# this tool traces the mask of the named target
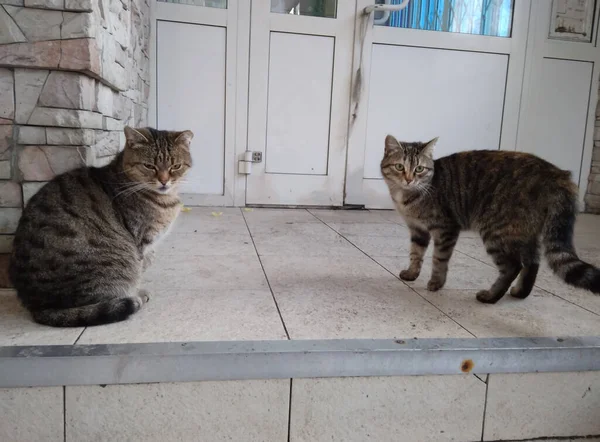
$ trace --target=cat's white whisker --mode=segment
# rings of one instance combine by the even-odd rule
[[[132,185],[128,186],[123,190],[119,192],[115,195],[113,199],[115,199],[120,196],[124,198],[125,197],[135,194],[142,190],[146,187],[146,183],[135,183]]]

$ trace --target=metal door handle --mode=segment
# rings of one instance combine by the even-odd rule
[[[365,7],[363,11],[365,14],[369,14],[375,11],[388,11],[390,12],[395,11],[399,11],[407,7],[410,0],[404,0],[399,4],[376,4]]]

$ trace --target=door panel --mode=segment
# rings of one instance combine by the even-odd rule
[[[373,46],[365,156],[364,179],[382,179],[379,166],[383,153],[385,136],[390,133],[405,141],[428,140],[439,135],[440,139],[436,147],[435,157],[439,158],[459,150],[482,149],[499,149],[508,59],[505,55],[375,44]]]
[[[270,38],[267,134],[265,150],[266,162],[266,173],[313,175],[326,175],[329,149],[329,132],[331,108],[332,81],[335,38],[331,37],[272,32]]]
[[[590,87],[592,79],[593,63],[544,58],[541,65],[541,72],[531,90],[532,98],[536,104],[536,118],[532,119],[531,136],[532,142],[522,146],[522,150],[538,155],[558,166],[566,170],[571,170],[574,182],[579,182],[589,103]]]

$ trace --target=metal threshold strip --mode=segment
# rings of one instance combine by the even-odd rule
[[[438,375],[585,371],[600,370],[600,337],[537,338],[443,339],[242,341],[196,342],[99,345],[0,347],[0,387],[15,387],[205,381],[329,377],[368,376]]]

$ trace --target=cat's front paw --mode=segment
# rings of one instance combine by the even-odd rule
[[[419,275],[419,273],[409,269],[400,272],[399,276],[401,280],[408,281],[413,281],[417,279]]]
[[[144,254],[142,266],[142,270],[144,271],[150,267],[153,263],[156,255],[154,250],[149,250]]]
[[[430,279],[427,285],[427,290],[430,291],[437,291],[443,287],[445,283],[446,282],[441,280],[435,279]]]
[[[138,295],[142,300],[144,304],[148,302],[150,298],[150,294],[147,290],[143,289],[139,289],[141,290],[138,290]]]

